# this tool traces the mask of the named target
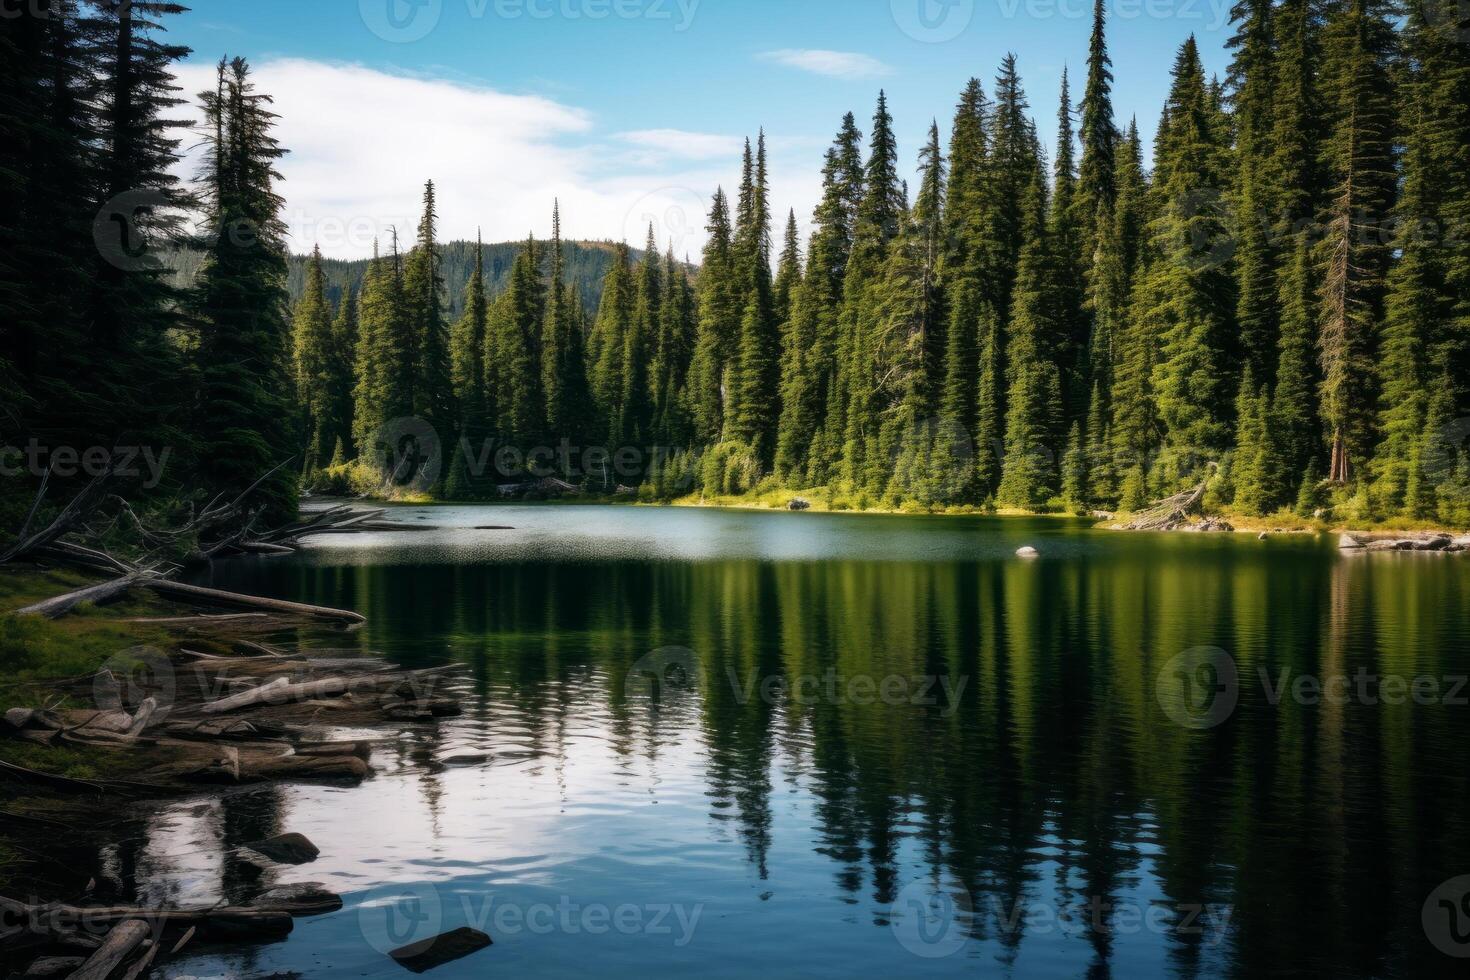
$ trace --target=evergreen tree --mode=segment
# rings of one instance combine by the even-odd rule
[[[364,280],[358,314],[359,321],[353,433],[359,457],[371,460],[384,459],[377,440],[388,423],[411,416],[413,411],[412,380],[415,365],[411,354],[413,326],[404,286],[402,268],[395,233],[390,258],[379,257],[375,244],[373,261]]]
[[[709,235],[704,251],[698,285],[699,317],[696,347],[690,373],[689,400],[698,443],[711,446],[720,440],[725,420],[726,372],[734,357],[734,339],[740,335],[740,295],[736,288],[736,268],[727,201],[722,190],[716,189],[707,228]],[[600,350],[589,349],[589,363],[594,364],[593,387],[596,392],[600,383]],[[604,283],[603,304],[607,306],[610,286],[622,286],[621,279],[614,279],[615,268]],[[607,311],[614,322],[620,317],[616,305]],[[622,302],[622,292],[617,292],[618,303]],[[599,312],[599,325],[604,319]]]
[[[1067,71],[1063,68],[1056,157],[1048,233],[1052,256],[1057,322],[1057,358],[1062,381],[1063,404],[1068,417],[1078,419],[1084,416],[1087,408],[1090,327],[1084,314],[1086,294],[1083,268],[1085,229],[1077,208],[1078,187],[1074,159],[1072,112]]]
[[[526,451],[534,448],[544,434],[542,429],[546,416],[541,389],[541,356],[540,343],[545,306],[544,286],[539,274],[539,252],[534,237],[528,237],[525,246],[517,255],[513,263],[506,292],[498,298],[493,311],[490,328],[494,338],[494,359],[497,376],[495,384],[498,429],[505,441]],[[626,326],[618,338],[620,344],[626,341]]]
[[[1156,256],[1142,280],[1142,293],[1134,314],[1159,341],[1159,358],[1153,368],[1151,386],[1164,434],[1158,483],[1170,487],[1187,478],[1226,447],[1229,413],[1222,400],[1230,384],[1230,312],[1234,308],[1220,190],[1223,183],[1224,144],[1209,88],[1206,84],[1193,38],[1185,42],[1175,63],[1172,86],[1157,139],[1153,193],[1157,201],[1157,215],[1149,225]]]
[[[332,418],[334,373],[333,366],[333,331],[320,250],[314,247],[307,274],[305,292],[295,309],[293,325],[293,353],[296,400],[301,415],[301,430],[305,438],[302,473],[312,474],[329,462],[338,435]]]
[[[589,338],[588,357],[591,367],[590,379],[596,410],[602,422],[607,448],[627,445],[625,419],[625,358],[628,348],[628,337],[634,325],[637,289],[629,261],[629,251],[625,243],[616,248],[616,257],[604,280],[601,303]]]
[[[430,181],[424,185],[423,210],[417,234],[417,243],[405,262],[404,285],[413,326],[411,350],[415,365],[412,386],[415,413],[424,419],[447,445],[452,441],[456,423],[451,374],[450,341],[442,306],[444,282],[441,272],[441,260],[437,236],[437,213],[434,183]]]
[[[692,424],[684,395],[695,343],[695,313],[693,296],[686,271],[675,261],[671,247],[664,258],[657,352],[651,370],[651,381],[654,396],[655,436],[659,446],[666,449],[688,446],[693,438]]]
[[[564,439],[574,445],[585,434],[593,416],[576,289],[566,281],[564,245],[562,241],[559,202],[554,205],[550,263],[550,277],[546,295],[546,311],[541,344],[541,375],[546,414],[546,432],[555,444]]]
[[[1235,135],[1232,198],[1238,299],[1236,315],[1244,361],[1256,378],[1269,385],[1274,377],[1278,330],[1276,264],[1270,231],[1271,221],[1264,210],[1273,198],[1265,182],[1270,178],[1265,165],[1271,132],[1272,95],[1275,71],[1271,0],[1240,0],[1231,12],[1238,29],[1227,45],[1235,51],[1229,78]]]
[[[1027,208],[1031,213],[1016,283],[1006,369],[1007,401],[1005,455],[1001,480],[996,495],[997,503],[1019,507],[1040,507],[1059,490],[1057,455],[1063,418],[1061,378],[1057,363],[1059,339],[1065,336],[1061,324],[1055,245],[1045,224],[1045,187],[1039,176],[1028,192]]]
[[[1283,276],[1280,300],[1281,326],[1277,374],[1270,415],[1271,426],[1279,451],[1280,466],[1275,491],[1284,500],[1303,474],[1314,468],[1320,482],[1321,428],[1317,418],[1316,394],[1317,390],[1315,299],[1317,287],[1306,233],[1295,236],[1290,267]]]
[[[1090,272],[1103,237],[1111,233],[1111,217],[1116,196],[1116,153],[1120,136],[1114,121],[1111,97],[1112,75],[1105,34],[1105,5],[1103,0],[1094,0],[1093,24],[1089,47],[1087,80],[1082,103],[1080,133],[1082,152],[1074,201],[1075,219],[1081,235],[1081,256],[1086,267]]]
[[[1371,447],[1374,388],[1372,363],[1374,326],[1380,319],[1390,251],[1384,231],[1395,190],[1392,94],[1388,69],[1395,38],[1380,0],[1348,0],[1330,16],[1324,37],[1323,78],[1332,131],[1323,150],[1332,187],[1324,238],[1318,247],[1323,270],[1319,332],[1322,370],[1321,413],[1331,441],[1329,479],[1337,484],[1354,480]]]
[[[334,447],[331,465],[336,466],[347,461],[352,456],[355,370],[355,362],[359,330],[357,297],[351,289],[344,289],[331,328],[329,367],[331,374],[329,408],[331,422],[329,428]]]
[[[291,456],[290,324],[287,315],[285,228],[279,217],[282,201],[274,189],[276,161],[285,154],[271,134],[275,115],[269,111],[269,98],[255,90],[246,61],[238,58],[218,64],[218,88],[203,98],[207,150],[201,176],[206,188],[210,227],[227,230],[202,242],[206,255],[190,308],[201,330],[197,354],[201,396],[197,411],[201,436],[199,471],[207,493],[234,498],[262,480],[254,492],[268,521],[283,522],[295,516],[296,474],[283,465]]]
[[[483,244],[477,235],[475,264],[465,290],[464,311],[452,328],[450,334],[451,376],[457,411],[456,436],[446,492],[449,499],[468,499],[478,490],[475,474],[468,472],[471,455],[479,453],[489,435],[490,406],[487,400],[485,362],[488,332],[489,308],[484,279]]]

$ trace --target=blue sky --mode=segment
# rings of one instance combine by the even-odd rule
[[[1061,70],[1068,65],[1079,97],[1091,18],[1091,0],[248,0],[192,0],[190,13],[174,19],[170,35],[197,52],[182,79],[193,92],[213,58],[242,54],[258,65],[261,87],[278,98],[282,142],[294,152],[282,167],[294,247],[322,240],[324,251],[345,257],[365,253],[389,226],[411,227],[422,180],[435,177],[443,200],[444,238],[472,235],[479,226],[492,241],[548,231],[551,198],[561,196],[569,235],[640,240],[650,219],[661,243],[696,254],[703,240],[703,210],[716,182],[730,186],[738,177],[740,139],[764,125],[771,143],[773,194],[779,214],[794,206],[804,227],[816,198],[821,155],[846,110],[856,113],[865,131],[879,88],[888,91],[905,169],[912,170],[920,141],[935,116],[946,134],[957,93],[972,74],[992,88],[996,66],[1007,51],[1015,51],[1033,111],[1048,142],[1053,140]],[[1208,69],[1223,74],[1227,61],[1226,0],[1106,0],[1119,121],[1135,113],[1146,137],[1152,135],[1176,47],[1192,33],[1198,36]]]

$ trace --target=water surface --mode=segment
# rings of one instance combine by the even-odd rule
[[[300,921],[291,940],[250,953],[197,957],[172,966],[170,976],[401,976],[385,949],[463,923],[487,929],[497,945],[434,976],[874,976],[1155,977],[1456,975],[1454,908],[1425,904],[1445,880],[1470,873],[1469,711],[1454,680],[1470,671],[1470,559],[1420,555],[1340,556],[1325,538],[1116,534],[1067,520],[889,517],[595,507],[399,508],[393,516],[443,530],[317,538],[299,557],[224,563],[213,571],[215,585],[361,610],[368,625],[331,641],[421,666],[456,660],[471,665],[466,716],[409,734],[377,753],[377,775],[359,787],[276,787],[171,804],[121,865],[142,895],[182,901],[243,900],[276,881],[322,881],[346,897],[342,913]],[[231,845],[285,829],[307,833],[324,851],[313,866],[259,869]],[[1393,698],[1382,677],[1437,682],[1438,696]],[[484,763],[446,766],[446,757],[479,753]],[[1034,562],[1013,556],[1023,543],[1040,549]]]

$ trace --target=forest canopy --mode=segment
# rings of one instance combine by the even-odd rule
[[[953,109],[906,162],[883,93],[865,122],[846,114],[821,162],[822,193],[803,243],[794,214],[772,215],[765,134],[747,141],[737,186],[711,189],[704,253],[688,261],[647,243],[590,246],[562,240],[559,208],[548,200],[549,234],[513,247],[441,242],[435,185],[424,183],[419,227],[389,236],[359,267],[287,255],[271,104],[242,60],[220,60],[216,86],[195,96],[176,89],[169,68],[188,53],[164,40],[173,2],[56,2],[5,21],[0,169],[13,190],[0,206],[0,369],[7,466],[28,455],[14,447],[170,447],[164,491],[238,492],[285,461],[261,490],[280,514],[292,511],[298,487],[489,500],[549,476],[594,494],[638,489],[646,500],[772,492],[821,493],[841,505],[1131,510],[1208,477],[1212,505],[1244,514],[1327,511],[1357,521],[1392,516],[1470,524],[1470,53],[1456,0],[1410,2],[1404,16],[1383,0],[1243,0],[1234,9],[1228,76],[1207,78],[1194,38],[1176,52],[1153,146],[1142,146],[1136,121],[1115,118],[1103,4],[1098,3],[1080,86],[1065,74],[1056,111],[1033,113],[1014,57],[963,86]],[[207,151],[194,185],[175,176],[183,141],[200,138]],[[1038,115],[1056,128],[1055,154],[1044,151]],[[186,132],[190,101],[203,131]]]

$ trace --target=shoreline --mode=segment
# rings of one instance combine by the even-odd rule
[[[1126,530],[1119,525],[1132,515],[1122,512],[1105,516],[1007,508],[988,510],[975,505],[928,509],[899,507],[835,508],[820,503],[818,497],[791,493],[783,496],[808,500],[810,507],[798,510],[760,498],[723,496],[702,500],[687,497],[654,502],[627,497],[566,498],[534,501],[479,500],[453,501],[434,499],[412,500],[372,497],[332,497],[308,498],[311,502],[357,503],[379,507],[425,508],[480,507],[489,509],[512,507],[604,506],[653,509],[670,508],[779,513],[893,517],[975,517],[1053,519],[1091,523],[1098,530]],[[1222,512],[1208,515],[1231,525],[1231,532],[1217,531],[1208,533],[1316,535],[1417,538],[1445,535],[1455,537],[1470,534],[1470,528],[1396,519],[1374,524],[1339,523],[1298,517],[1288,520],[1275,520],[1270,516],[1251,516]],[[1196,533],[1183,529],[1148,533]]]
[[[154,955],[176,956],[192,940],[212,948],[248,947],[285,938],[296,919],[340,909],[342,898],[314,884],[263,889],[242,906],[137,905],[137,896],[89,877],[98,850],[135,834],[140,823],[175,799],[220,796],[250,786],[357,785],[370,776],[374,748],[402,738],[405,729],[434,725],[461,712],[460,665],[408,670],[371,651],[329,645],[363,621],[357,613],[271,600],[275,610],[242,612],[219,599],[227,593],[160,595],[141,587],[111,596],[108,610],[83,602],[55,616],[27,613],[35,599],[95,582],[96,576],[57,566],[29,563],[0,568],[0,642],[14,653],[0,677],[0,782],[6,788],[0,849],[0,910],[14,928],[0,932],[0,965],[20,971],[39,956],[83,960],[130,941],[144,924]],[[247,845],[277,864],[303,863],[272,854],[270,848],[297,849],[315,859],[316,846],[284,826],[278,836]],[[62,853],[75,855],[76,862],[54,860]]]

